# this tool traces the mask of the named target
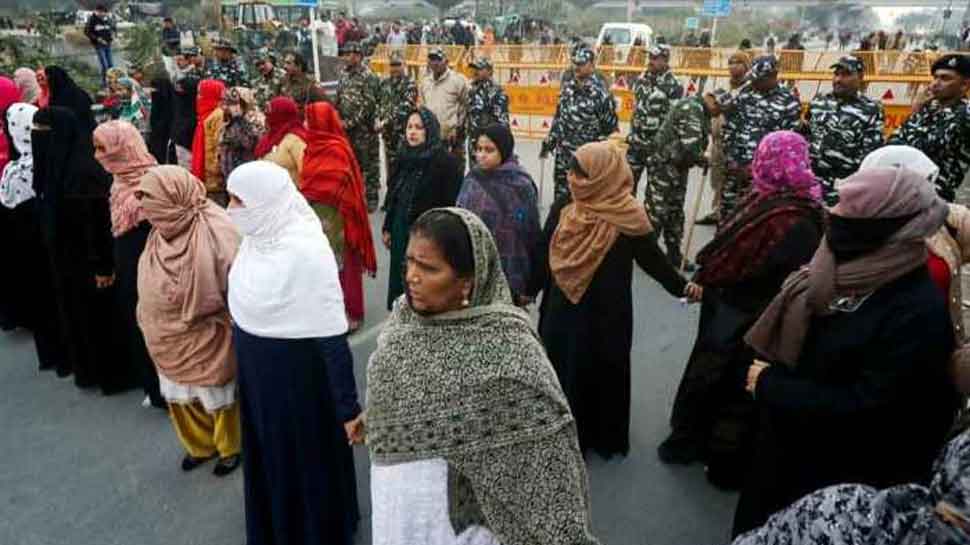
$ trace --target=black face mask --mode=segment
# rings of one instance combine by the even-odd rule
[[[893,218],[847,218],[828,213],[826,227],[826,238],[829,246],[838,262],[843,262],[851,260],[876,250],[881,246],[894,234],[919,213]]]

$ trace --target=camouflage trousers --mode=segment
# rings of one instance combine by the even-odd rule
[[[554,183],[554,199],[557,200],[564,195],[568,196],[570,193],[566,177],[570,167],[575,150],[561,146],[555,150],[553,175]]]
[[[835,181],[831,179],[827,179],[819,177],[820,184],[824,201],[826,206],[832,207],[838,204],[839,198],[838,192],[835,187]]]
[[[403,127],[393,127],[388,130],[384,130],[382,134],[385,154],[385,165],[387,177],[388,192],[390,192],[391,178],[397,167],[397,163],[401,145],[404,139],[404,133],[405,131]]]
[[[739,201],[746,196],[751,187],[751,182],[749,177],[738,176],[736,172],[729,167],[726,171],[724,181],[719,210],[721,221],[724,221],[735,209]]]
[[[633,175],[633,189],[632,191],[635,197],[638,191],[640,180],[645,172],[648,178],[648,185],[650,174],[649,165],[651,152],[648,147],[636,146],[628,146],[626,158]]]
[[[380,143],[377,134],[371,131],[363,130],[348,132],[349,139],[363,175],[365,188],[367,205],[371,209],[376,208],[379,202],[380,184],[379,153],[379,147]]]
[[[645,186],[645,200],[647,211],[658,237],[662,237],[668,257],[678,267],[682,253],[681,246],[683,237],[685,218],[684,205],[689,170],[678,167],[669,162],[654,160],[649,164],[650,174]]]

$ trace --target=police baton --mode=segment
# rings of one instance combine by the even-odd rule
[[[709,173],[709,165],[704,165],[700,186],[697,191],[691,215],[686,242],[680,266],[681,274],[685,271],[689,256],[696,222]]]

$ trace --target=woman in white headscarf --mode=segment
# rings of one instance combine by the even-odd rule
[[[946,297],[957,346],[952,362],[952,370],[954,381],[963,395],[970,395],[970,351],[962,311],[962,266],[970,261],[970,209],[962,205],[950,203],[944,226],[926,240],[929,252],[927,264],[932,278]],[[865,158],[860,169],[887,167],[908,169],[924,176],[929,183],[933,184],[940,171],[939,167],[921,151],[910,146],[890,145],[876,150]],[[965,415],[959,427],[966,428],[970,423]]]
[[[228,177],[229,215],[244,236],[229,276],[229,308],[233,319],[243,426],[247,542],[268,545],[351,544],[359,521],[354,465],[349,440],[360,440],[361,420],[353,369],[353,357],[346,339],[348,327],[335,257],[315,213],[296,189],[286,169],[267,161],[255,161],[238,166]]]
[[[56,303],[53,298],[50,278],[51,272],[44,250],[37,220],[35,194],[33,187],[34,165],[32,150],[31,132],[33,117],[39,108],[27,103],[14,103],[6,112],[6,134],[11,159],[6,165],[0,178],[0,204],[9,211],[10,230],[7,234],[14,250],[10,255],[13,261],[7,265],[11,270],[13,289],[8,289],[13,299],[12,303],[24,322],[33,332],[41,370],[54,369],[63,357],[57,321],[48,318],[56,313]]]

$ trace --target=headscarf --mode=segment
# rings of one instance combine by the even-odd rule
[[[19,157],[7,163],[0,179],[0,202],[6,207],[12,209],[21,203],[29,200],[35,196],[33,185],[33,158],[31,142],[31,128],[34,115],[38,110],[35,106],[25,103],[15,103],[6,111],[6,117],[10,140]]]
[[[139,187],[140,179],[148,169],[157,165],[155,158],[149,153],[137,128],[126,121],[116,120],[103,123],[94,131],[94,136],[105,148],[103,152],[96,151],[95,157],[113,177],[109,200],[111,213],[112,232],[115,237],[119,237],[136,227],[144,220],[141,204],[135,194]]]
[[[149,150],[158,162],[167,163],[171,161],[170,143],[173,138],[173,126],[175,118],[175,104],[176,98],[174,84],[166,77],[159,77],[152,80],[152,89],[150,117]]]
[[[119,82],[122,78],[126,78],[129,76],[127,71],[122,68],[118,67],[110,67],[105,73],[105,81],[109,87],[114,84]]]
[[[5,116],[7,109],[13,104],[21,100],[21,92],[12,79],[4,77],[0,77],[0,116]],[[0,170],[6,165],[10,158],[10,151],[7,139],[4,135],[0,134]]]
[[[254,92],[248,88],[239,86],[228,89],[223,96],[223,105],[238,104],[241,106],[242,116],[253,128],[257,133],[262,134],[265,130],[265,116],[260,112],[256,102]]]
[[[57,106],[69,109],[73,112],[79,123],[82,130],[93,131],[96,125],[92,110],[92,101],[88,93],[79,87],[63,68],[56,66],[47,66],[45,70],[50,96],[49,102],[50,106]]]
[[[879,490],[864,485],[844,484],[827,487],[804,497],[771,517],[764,526],[737,538],[733,545],[813,545],[821,543],[837,544],[900,545],[964,545],[970,541],[970,534],[947,521],[944,512],[970,521],[970,434],[964,432],[949,442],[935,461],[930,488],[917,484],[907,484]]]
[[[51,104],[49,104],[50,98],[50,86],[46,76],[45,69],[43,68],[38,68],[35,72],[35,78],[37,79],[40,90],[36,105],[40,108],[45,108]]]
[[[150,102],[142,87],[134,79],[127,77],[120,77],[117,82],[119,86],[123,87],[129,91],[130,95],[129,99],[121,105],[120,119],[134,124],[141,123],[147,120],[149,113],[148,111]]]
[[[506,126],[502,124],[494,124],[485,128],[481,133],[489,138],[496,146],[500,154],[502,163],[504,163],[514,156],[515,142],[514,137],[510,129]]]
[[[207,79],[199,83],[196,101],[196,117],[197,121],[192,144],[192,174],[199,179],[205,179],[205,156],[205,133],[204,124],[209,115],[219,107],[226,88],[224,83],[219,80]]]
[[[752,185],[754,190],[764,195],[770,194],[783,190],[789,190],[797,194],[806,196],[816,200],[821,199],[821,187],[811,168],[808,143],[801,135],[792,131],[775,131],[763,137],[756,150],[752,165]]]
[[[421,145],[413,147],[409,145],[406,138],[402,139],[399,155],[397,172],[393,173],[394,182],[386,198],[386,208],[390,210],[399,205],[407,208],[406,217],[413,218],[411,208],[418,183],[423,180],[432,158],[443,149],[440,125],[434,113],[426,108],[422,107],[409,113],[407,119],[415,114],[419,115],[425,130],[425,140]]]
[[[598,544],[591,531],[586,470],[578,445],[574,420],[552,367],[526,313],[513,306],[495,245],[485,224],[471,212],[454,208],[427,211],[456,214],[467,230],[474,257],[474,284],[469,307],[432,316],[418,315],[403,296],[396,301],[367,368],[367,442],[373,463],[385,465],[444,457],[449,467],[449,511],[455,535],[474,524],[485,526],[505,545],[535,544],[539,535],[544,545]]]
[[[248,333],[262,337],[291,339],[329,337],[346,333],[348,328],[336,261],[319,221],[305,200],[295,188],[286,170],[268,161],[254,161],[239,166],[230,174],[227,184],[228,191],[243,202],[244,207],[229,207],[228,213],[243,235],[241,247],[229,275],[229,308],[235,323]]]
[[[43,199],[51,198],[55,206],[63,195],[67,194],[81,197],[106,198],[110,185],[110,177],[95,159],[91,131],[84,130],[71,110],[63,107],[52,106],[35,112],[33,123],[48,126],[52,129],[48,131],[32,131],[31,137],[32,151],[34,159],[34,191]]]
[[[424,143],[416,147],[409,146],[406,139],[402,139],[399,161],[407,163],[419,160],[425,160],[431,157],[442,147],[440,123],[434,113],[425,107],[421,107],[414,110],[408,114],[408,119],[415,114],[419,115],[425,130],[426,136]]]
[[[641,237],[653,231],[644,207],[632,197],[633,176],[622,152],[610,142],[597,142],[584,145],[574,154],[580,166],[589,177],[570,184],[573,202],[563,208],[558,226],[551,240],[549,260],[550,268],[557,284],[569,300],[575,304],[580,301],[600,264],[620,234]]]
[[[376,273],[376,259],[365,202],[363,177],[352,148],[343,129],[336,109],[326,101],[307,105],[306,112],[308,130],[302,175],[301,191],[307,200],[336,208],[344,220],[344,238],[349,249],[359,257],[365,270],[372,274]]]
[[[797,364],[812,317],[833,314],[830,305],[837,297],[869,293],[925,265],[927,257],[925,238],[934,233],[942,226],[948,211],[946,203],[936,195],[935,189],[923,176],[907,169],[875,168],[860,171],[844,180],[839,189],[840,202],[831,211],[834,216],[851,219],[906,219],[880,246],[860,257],[839,264],[825,236],[808,266],[790,275],[781,290],[747,334],[744,340],[764,358],[792,366]]]
[[[25,103],[32,104],[36,103],[41,94],[41,90],[35,71],[29,68],[22,67],[15,70],[13,80],[21,92],[21,101]]]
[[[142,203],[145,217],[153,226],[138,265],[138,294],[137,319],[152,358],[159,372],[168,379],[179,384],[201,386],[223,386],[235,377],[235,359],[231,341],[231,325],[225,299],[229,269],[239,245],[240,237],[225,210],[208,200],[203,183],[179,166],[155,166],[142,177],[139,189],[143,194]]]
[[[860,170],[872,168],[905,168],[915,172],[925,177],[929,183],[933,184],[938,176],[941,169],[925,153],[914,147],[903,145],[887,145],[873,151],[866,156],[860,166]]]
[[[280,96],[272,99],[268,104],[266,118],[268,129],[258,143],[255,149],[255,157],[261,158],[272,152],[273,148],[279,144],[287,134],[293,133],[305,142],[308,136],[299,107],[291,97]]]

